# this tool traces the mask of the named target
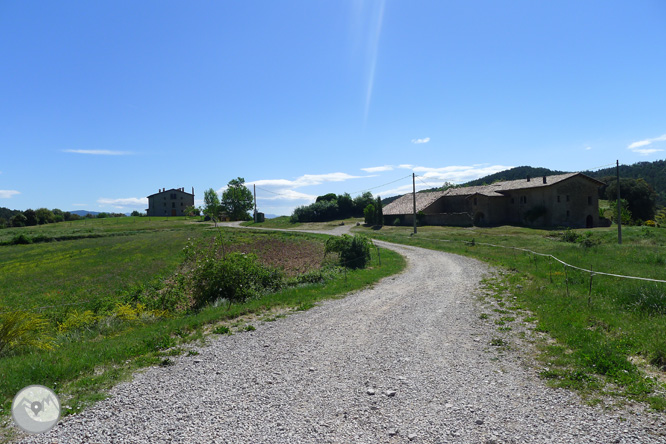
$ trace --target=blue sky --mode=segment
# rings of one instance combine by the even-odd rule
[[[514,166],[529,165],[571,171],[593,169],[619,161],[626,164],[666,159],[666,1],[651,1],[397,1],[302,0],[298,1],[76,1],[34,2],[7,0],[0,4],[0,206],[23,210],[38,207],[126,212],[147,208],[146,197],[161,188],[194,187],[198,203],[208,187],[221,191],[229,180],[239,176],[257,187],[259,210],[271,214],[287,214],[321,194],[370,191],[383,197],[411,190],[411,172],[418,174],[417,187],[440,186],[444,181],[460,183]]]

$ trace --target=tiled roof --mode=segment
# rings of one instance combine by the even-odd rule
[[[383,215],[390,215],[413,214],[413,194],[410,193],[402,196],[389,204],[383,208]],[[446,194],[446,191],[438,191],[434,192],[416,193],[416,212],[421,211],[429,206],[438,199]]]
[[[569,173],[558,175],[546,176],[545,184],[542,176],[531,178],[531,180],[523,179],[493,183],[489,185],[465,187],[454,188],[450,188],[444,191],[416,193],[416,212],[422,211],[441,197],[448,196],[471,196],[475,194],[479,194],[491,197],[502,197],[502,192],[515,190],[536,188],[550,186],[578,175],[595,182],[602,184],[602,182],[580,173]],[[413,210],[412,194],[407,194],[392,202],[383,209],[383,214],[388,215],[411,214]]]

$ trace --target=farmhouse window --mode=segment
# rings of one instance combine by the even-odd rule
[[[566,218],[568,219],[570,216],[570,212],[568,209],[566,212]]]
[[[175,202],[172,203],[172,208],[175,208]]]
[[[476,205],[477,205],[477,200],[476,196],[473,200],[473,204]]]
[[[566,201],[569,202],[570,200],[570,195],[566,195]]]
[[[173,200],[177,199],[177,197],[176,193],[171,193],[170,196],[171,199]]]
[[[592,196],[588,196],[588,205],[592,205]]]
[[[560,203],[561,202],[560,195],[557,195],[557,203]]]
[[[515,204],[515,199],[513,198],[511,198],[511,204]]]

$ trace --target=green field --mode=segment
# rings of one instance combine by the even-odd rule
[[[73,412],[104,395],[104,391],[138,367],[168,362],[170,355],[182,353],[181,344],[202,339],[221,324],[240,331],[247,322],[270,321],[292,310],[307,309],[322,299],[339,296],[401,270],[405,264],[401,256],[389,251],[381,251],[382,266],[374,259],[370,268],[345,273],[330,271],[325,281],[288,287],[275,293],[267,293],[246,302],[207,307],[201,310],[167,311],[150,306],[148,295],[162,295],[171,285],[184,260],[183,248],[189,243],[198,241],[207,246],[214,237],[222,238],[226,252],[239,251],[257,254],[261,263],[283,268],[288,276],[317,271],[323,263],[323,244],[328,236],[294,233],[283,233],[221,228],[187,219],[122,218],[82,221],[0,231],[3,240],[21,235],[32,239],[44,236],[35,243],[0,246],[0,315],[26,313],[44,320],[46,327],[39,336],[52,338],[53,349],[43,350],[26,346],[10,350],[0,356],[0,416],[9,412],[9,405],[16,391],[29,384],[41,384],[54,387]]]
[[[491,228],[418,227],[418,233],[413,236],[413,228],[386,226],[378,230],[363,228],[354,229],[377,239],[435,249],[474,257],[509,271],[505,278],[488,284],[496,290],[501,305],[535,319],[537,331],[545,332],[557,340],[556,344],[544,343],[541,358],[548,369],[541,375],[557,385],[577,388],[588,393],[592,401],[608,394],[647,402],[656,409],[666,409],[666,283],[653,283],[591,274],[566,267],[554,260],[507,247],[516,247],[552,255],[572,265],[601,272],[666,280],[666,229],[643,227],[626,227],[623,231],[623,245],[617,245],[617,227],[588,230],[539,230],[507,226]],[[577,242],[566,242],[567,235],[571,239],[577,236]]]

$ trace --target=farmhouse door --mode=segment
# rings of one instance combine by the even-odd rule
[[[177,209],[172,209],[171,212],[171,216],[175,216],[177,215],[176,210]]]

